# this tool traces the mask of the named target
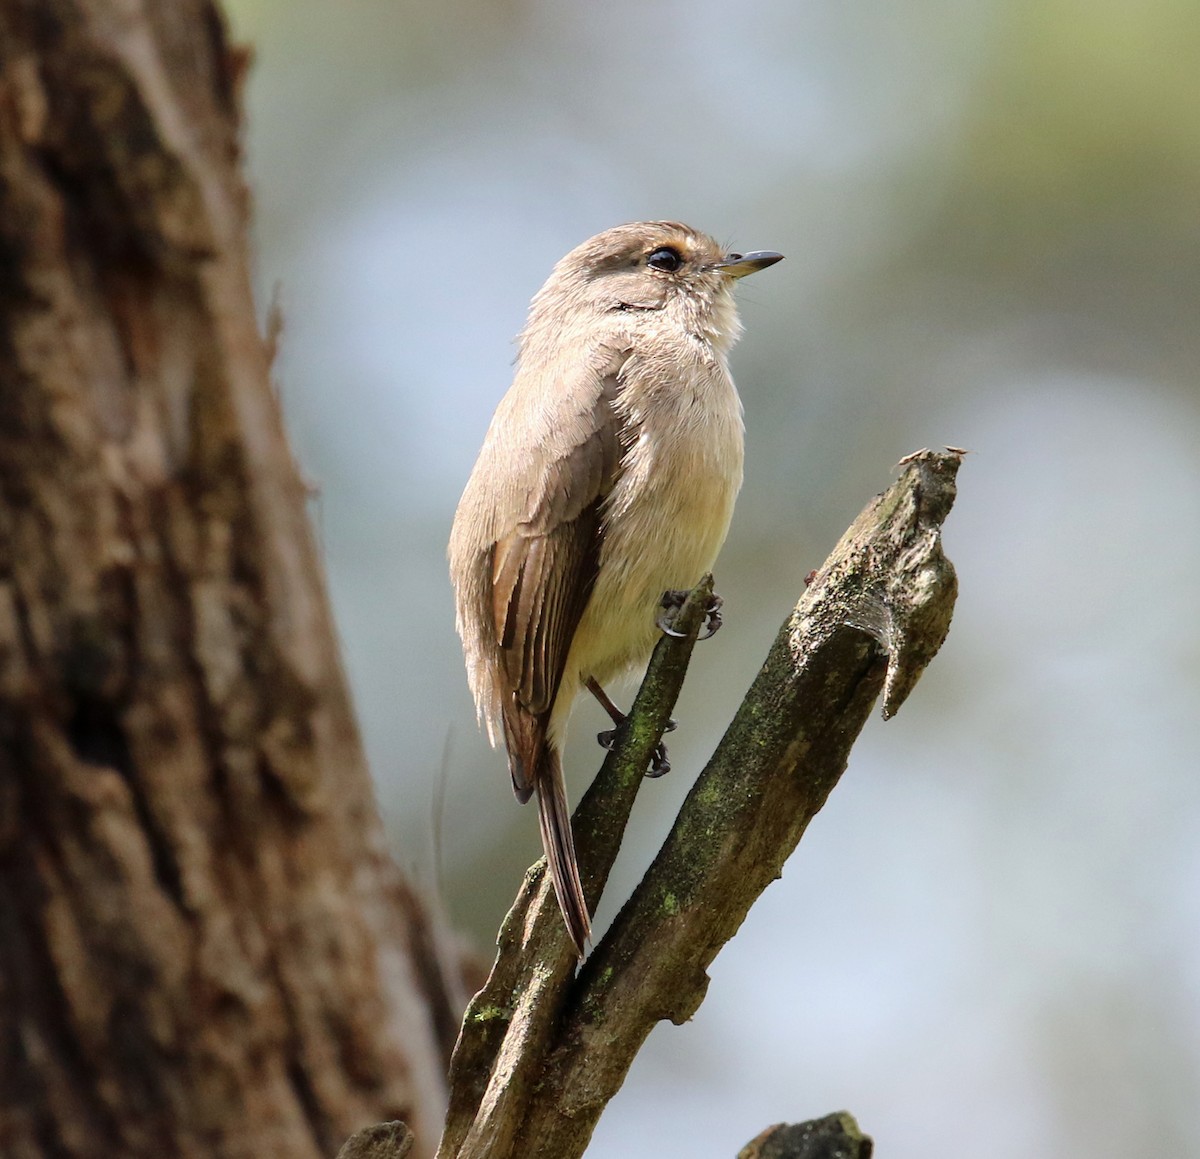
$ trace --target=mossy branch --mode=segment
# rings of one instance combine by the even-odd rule
[[[657,858],[576,977],[574,958],[541,863],[532,869],[501,931],[493,974],[468,1010],[451,1069],[451,1105],[438,1159],[581,1156],[602,1109],[620,1086],[636,1052],[658,1020],[686,1021],[696,1011],[708,986],[707,967],[784,863],[845,768],[851,746],[881,692],[885,718],[894,715],[945,638],[957,593],[954,570],[941,551],[941,524],[951,508],[961,453],[921,451],[903,461],[899,480],[865,508],[802,594],[715,753],[696,782]],[[632,712],[625,742],[609,758],[575,815],[576,841],[589,901],[600,895],[644,771],[674,703],[712,587],[708,579],[689,598],[679,622],[688,637],[661,640]]]
[[[556,1033],[556,1019],[575,976],[576,957],[559,912],[544,860],[539,860],[527,873],[521,890],[499,933],[497,958],[486,984],[469,1004],[451,1065],[449,1110],[438,1157],[509,1154],[513,1138]],[[691,652],[713,593],[712,577],[707,575],[688,597],[674,624],[683,637],[663,636],[658,643],[618,746],[610,753],[572,818],[581,873],[590,908],[594,909],[619,850],[621,840],[653,750],[661,738],[683,682]]]

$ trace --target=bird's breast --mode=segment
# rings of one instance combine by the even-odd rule
[[[667,389],[643,390],[630,407],[632,441],[624,457],[620,476],[606,506],[604,558],[634,566],[639,562],[691,586],[712,563],[727,531],[743,473],[743,426],[740,400],[722,361],[716,360],[695,365],[692,373]]]
[[[602,681],[646,660],[658,633],[655,623],[663,591],[691,588],[713,565],[729,527],[743,469],[743,429],[740,401],[723,365],[717,364],[678,384],[671,393],[639,401],[620,475],[605,504],[604,537],[596,582],[574,642],[568,666],[584,677],[591,675]]]

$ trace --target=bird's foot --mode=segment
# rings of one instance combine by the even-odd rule
[[[652,752],[646,776],[654,778],[659,777],[670,771],[671,765],[665,744],[660,740]],[[611,751],[616,748],[621,739],[625,724],[624,719],[612,729],[603,731],[597,734],[597,741],[604,749]],[[669,719],[664,728],[664,732],[674,731],[677,727],[677,721]]]
[[[656,626],[666,634],[675,637],[681,637],[685,634],[675,629],[673,625],[680,609],[690,592],[681,590],[669,590],[664,593],[660,602],[661,611],[656,618]],[[697,640],[705,640],[714,635],[724,623],[720,610],[724,603],[720,596],[713,594],[706,609],[705,622]]]
[[[645,775],[649,778],[657,778],[663,776],[670,771],[671,765],[665,744],[660,741],[652,752],[648,768]]]
[[[723,624],[723,618],[721,612],[723,601],[719,595],[714,594],[711,599],[706,609],[706,615],[704,627],[698,636],[698,640],[705,640],[716,634]]]
[[[621,729],[625,722],[624,718],[617,726],[612,729],[602,731],[597,734],[597,743],[603,748],[610,751],[616,748],[621,736]],[[676,730],[678,726],[674,719],[668,719],[664,728],[664,732],[671,732]]]

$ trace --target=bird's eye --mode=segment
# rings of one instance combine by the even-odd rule
[[[646,259],[646,264],[652,268],[669,272],[676,272],[683,263],[683,259],[677,250],[671,247],[661,247],[650,253]]]

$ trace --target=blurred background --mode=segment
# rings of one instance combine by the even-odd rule
[[[747,412],[747,480],[717,575],[727,627],[696,653],[671,739],[672,776],[647,785],[598,921],[601,931],[637,879],[813,568],[906,452],[947,443],[970,448],[945,538],[962,590],[949,641],[898,719],[869,726],[844,778],[787,867],[713,966],[709,996],[691,1025],[657,1029],[599,1127],[590,1155],[729,1156],[767,1124],[848,1108],[893,1159],[1200,1154],[1200,200],[1200,5],[1163,1],[1000,0],[661,2],[561,0],[228,0],[234,32],[258,52],[248,91],[248,166],[255,195],[259,300],[279,299],[286,321],[278,376],[297,453],[320,495],[314,506],[350,676],[395,851],[485,952],[538,846],[535,814],[514,804],[503,762],[474,728],[443,555],[454,506],[510,369],[528,301],[562,253],[606,226],[638,218],[681,218],[739,249],[778,248],[789,260],[739,287],[746,335],[732,360]],[[577,713],[567,765],[575,799],[602,758],[591,737],[606,723],[590,703]]]

